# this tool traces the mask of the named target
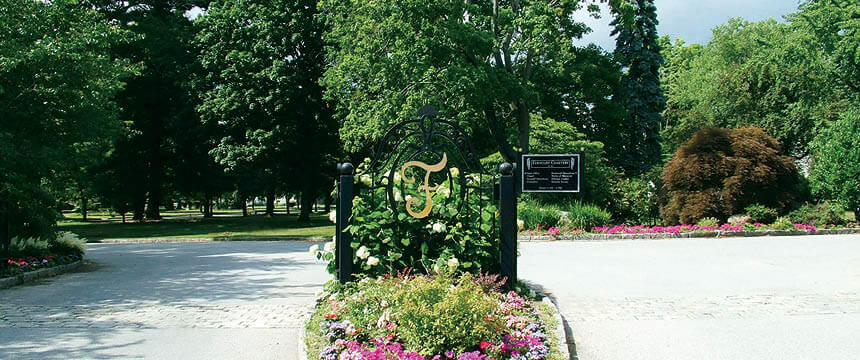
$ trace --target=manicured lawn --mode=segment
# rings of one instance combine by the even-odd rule
[[[68,219],[58,222],[59,229],[63,231],[70,231],[90,241],[96,241],[106,239],[174,238],[218,238],[247,237],[331,237],[334,233],[334,227],[325,214],[314,214],[309,222],[299,222],[296,215],[280,215],[270,218],[261,215],[245,217],[237,216],[216,217],[207,219],[196,217],[170,219],[154,222],[137,223],[131,222],[124,224],[114,221],[104,221],[82,222],[78,219]]]

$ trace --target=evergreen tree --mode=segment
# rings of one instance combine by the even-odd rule
[[[628,122],[624,135],[627,139],[622,162],[625,171],[630,175],[640,175],[661,162],[660,127],[662,120],[662,113],[666,105],[666,99],[660,85],[660,68],[664,61],[658,43],[656,7],[652,0],[634,0],[636,8],[633,24],[626,25],[616,20],[611,23],[614,28],[612,33],[616,38],[615,58],[627,70],[621,80],[618,97],[624,103],[627,110]]]

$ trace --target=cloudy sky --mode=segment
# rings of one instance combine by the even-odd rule
[[[655,0],[659,19],[658,31],[660,35],[669,35],[675,38],[680,38],[689,43],[707,43],[711,37],[711,29],[718,25],[726,23],[731,17],[740,17],[752,21],[762,20],[770,18],[781,20],[784,15],[796,11],[798,4],[798,0]],[[611,19],[607,10],[604,6],[602,18],[598,20],[591,18],[587,18],[587,13],[583,11],[583,19],[594,31],[583,38],[584,43],[593,42],[612,52],[615,45],[614,40],[610,35],[611,30],[608,25]]]

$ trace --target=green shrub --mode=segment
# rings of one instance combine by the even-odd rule
[[[397,320],[399,337],[406,339],[405,346],[425,355],[439,354],[451,349],[457,353],[473,350],[475,345],[483,341],[496,338],[505,326],[498,315],[493,321],[489,321],[484,317],[497,311],[498,301],[485,292],[466,274],[458,281],[454,282],[444,277],[438,276],[434,278],[417,278],[396,290],[395,303],[399,305],[397,313],[391,315]]]
[[[581,229],[587,231],[594,227],[607,225],[612,223],[612,214],[605,210],[597,206],[589,204],[582,204],[577,202],[563,209],[561,218],[558,225],[565,225],[577,229]]]
[[[696,225],[706,227],[716,227],[720,225],[720,221],[718,219],[711,217],[707,217],[700,219],[696,224]]]
[[[661,207],[661,216],[668,224],[688,223],[704,217],[713,217],[722,221],[753,204],[759,204],[782,211],[789,209],[803,197],[803,182],[791,157],[781,155],[780,143],[757,127],[744,127],[737,129],[706,128],[695,133],[691,139],[683,144],[664,168],[662,177],[667,195],[667,203]]]
[[[842,114],[839,119],[831,124],[817,135],[810,146],[814,160],[811,164],[810,175],[810,185],[814,194],[819,198],[836,200],[840,202],[860,218],[860,145],[858,145],[858,134],[860,134],[860,109]]]
[[[42,238],[36,237],[23,238],[19,237],[12,237],[10,244],[10,253],[12,257],[26,257],[31,256],[36,257],[40,257],[49,253],[49,245],[48,241]]]
[[[639,224],[653,224],[659,215],[658,196],[656,187],[653,182],[644,178],[626,178],[616,181],[612,186],[612,196],[611,209],[615,219],[621,223],[638,225]]]
[[[524,222],[524,229],[531,230],[540,228],[545,229],[559,225],[562,215],[559,207],[555,205],[543,204],[533,200],[526,200],[518,202],[517,211],[518,218]]]
[[[749,217],[750,222],[756,223],[756,222],[764,224],[770,224],[774,222],[778,216],[778,212],[774,209],[769,208],[765,206],[757,204],[754,204],[749,206],[745,209],[746,213]]]
[[[350,224],[346,229],[353,237],[351,245],[355,251],[353,259],[353,274],[379,276],[398,272],[404,269],[427,270],[427,265],[438,259],[461,259],[458,271],[476,272],[482,270],[496,269],[498,265],[498,241],[497,228],[492,225],[497,222],[497,208],[491,201],[492,189],[486,186],[494,178],[484,175],[482,181],[472,174],[460,174],[457,168],[449,167],[446,172],[441,171],[433,174],[430,181],[437,188],[431,193],[432,205],[426,217],[420,219],[409,215],[406,208],[408,202],[414,212],[423,210],[427,193],[418,190],[418,185],[408,186],[408,181],[401,178],[399,167],[393,178],[393,209],[384,199],[388,198],[387,186],[370,187],[373,181],[366,172],[370,162],[368,158],[357,168],[357,174],[365,174],[357,177],[359,192],[354,199]],[[329,243],[322,252],[317,248],[313,249],[319,259],[328,260],[327,270],[334,275],[336,268],[333,244]],[[424,173],[415,168],[410,168],[405,175],[412,179],[423,177]],[[435,163],[440,159],[415,158],[430,164]]]
[[[784,216],[782,217],[778,217],[771,226],[771,228],[778,230],[793,230],[794,228],[794,223],[788,216]]]
[[[84,239],[80,239],[76,234],[69,232],[59,232],[54,240],[49,241],[48,245],[51,252],[58,255],[69,255],[71,254],[80,255],[84,254],[86,246],[86,242]]]
[[[805,204],[787,215],[793,222],[803,224],[819,226],[824,225],[845,225],[847,221],[844,216],[846,210],[840,205],[834,202],[823,202],[815,205]]]

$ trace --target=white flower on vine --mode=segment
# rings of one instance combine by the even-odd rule
[[[408,200],[409,202],[411,198],[412,200],[412,196],[410,195],[406,195],[404,199],[404,200],[408,202]]]
[[[525,225],[523,220],[519,219],[517,219],[517,225],[519,230],[523,230]]]
[[[324,251],[328,252],[332,252],[335,248],[336,244],[334,240],[330,242],[326,242],[324,245]]]
[[[368,174],[361,174],[359,178],[361,183],[365,185],[370,186],[372,183],[372,179],[370,175]]]
[[[459,169],[455,167],[451,167],[453,168],[450,168],[450,172],[451,176],[455,178],[459,176]]]
[[[319,252],[319,245],[318,245],[314,244],[316,245],[312,245],[309,249],[310,254],[314,256]]]
[[[437,190],[437,193],[441,195],[446,198],[450,196],[451,192],[451,191],[448,187],[444,186],[440,186]]]
[[[394,196],[394,200],[397,202],[403,201],[403,199],[402,195],[399,190],[395,189],[393,190]]]
[[[362,246],[357,250],[356,255],[357,257],[361,259],[365,259],[369,257],[369,254],[370,256],[368,249],[364,246]]]
[[[446,231],[447,229],[446,225],[442,223],[434,223],[432,226],[432,231],[436,233],[441,233]]]
[[[336,210],[332,210],[329,215],[329,219],[332,223],[336,223],[337,217]]]
[[[370,266],[374,266],[378,264],[380,260],[379,259],[379,258],[373,256],[369,256],[367,260],[367,264]]]
[[[459,262],[457,258],[455,257],[453,257],[447,261],[448,268],[452,271],[457,270],[455,269],[459,266]]]

